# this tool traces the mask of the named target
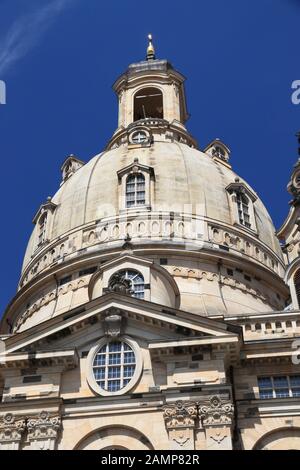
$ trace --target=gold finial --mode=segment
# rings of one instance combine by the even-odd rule
[[[155,50],[152,41],[152,34],[149,34],[148,37],[148,42],[149,40],[147,51],[147,60],[154,60],[155,58]]]

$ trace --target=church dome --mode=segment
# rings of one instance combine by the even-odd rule
[[[102,153],[93,158],[62,185],[52,200],[56,207],[53,216],[52,230],[48,240],[49,244],[82,226],[92,224],[103,219],[120,215],[121,210],[119,200],[119,182],[118,173],[123,169],[135,163],[153,169],[155,177],[155,184],[151,212],[175,212],[188,215],[195,214],[200,218],[209,221],[213,225],[221,224],[229,229],[235,225],[233,220],[229,193],[227,188],[238,181],[253,194],[256,194],[245,181],[237,177],[236,173],[227,165],[198,150],[178,142],[171,142],[155,141],[151,147],[130,149],[125,145]],[[252,231],[241,226],[234,229],[247,236],[257,238],[267,249],[272,251],[275,257],[282,258],[281,250],[279,244],[271,218],[261,200],[257,197],[254,204],[256,216],[256,229]],[[33,232],[25,255],[24,270],[35,254],[35,233]],[[145,210],[140,208],[136,213],[140,216]]]
[[[86,164],[73,155],[68,157],[62,167],[62,183],[57,193],[42,204],[34,218],[35,227],[26,250],[18,293],[6,310],[5,316],[14,331],[20,331],[83,304],[106,293],[117,271],[130,278],[133,288],[133,279],[139,279],[135,296],[172,308],[179,308],[201,315],[231,315],[279,310],[285,306],[287,289],[283,281],[284,263],[281,250],[272,221],[262,202],[250,186],[232,170],[229,159],[231,150],[217,138],[202,151],[198,150],[196,141],[187,131],[185,123],[188,118],[184,88],[184,77],[166,61],[154,59],[154,49],[146,60],[132,65],[113,85],[119,101],[119,126],[102,154],[97,155]]]

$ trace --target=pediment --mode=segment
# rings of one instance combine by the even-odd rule
[[[11,356],[18,352],[43,351],[60,351],[75,349],[106,335],[104,320],[109,316],[118,315],[122,320],[123,333],[139,337],[150,350],[156,350],[164,348],[171,348],[207,345],[227,345],[232,348],[238,345],[241,332],[240,328],[221,319],[216,320],[175,309],[167,308],[163,306],[128,296],[114,293],[109,293],[82,306],[60,315],[15,335],[8,336],[5,340],[6,355]]]

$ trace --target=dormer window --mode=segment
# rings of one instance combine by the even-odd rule
[[[212,150],[212,155],[222,159],[225,159],[226,154],[224,148],[220,146],[216,145]]]
[[[159,89],[150,87],[148,88],[144,88],[140,90],[135,94],[134,99],[134,121],[149,118],[156,118],[163,119],[163,97],[162,93]]]
[[[70,155],[64,162],[61,169],[62,175],[62,183],[63,183],[71,177],[77,171],[84,165],[84,162],[80,160],[76,157],[74,155]]]
[[[208,144],[206,148],[205,147],[204,152],[212,157],[217,160],[228,164],[230,156],[230,150],[221,140],[217,138]]]
[[[230,198],[230,203],[232,215],[233,223],[244,227],[253,231],[256,231],[256,222],[255,217],[254,202],[256,201],[257,197],[244,182],[240,182],[239,178],[236,178],[235,182],[230,184],[226,189],[228,191]]]
[[[46,212],[44,212],[40,218],[39,222],[38,223],[38,246],[42,245],[45,241],[46,239],[46,235],[47,221],[48,213]]]
[[[139,164],[138,159],[135,159],[131,165],[123,169],[118,172],[119,183],[119,197],[120,211],[125,210],[150,210],[151,199],[154,191],[154,172],[152,168]]]
[[[143,174],[139,173],[135,175],[128,175],[126,183],[126,207],[129,208],[135,206],[141,205],[145,205],[145,178]]]
[[[51,197],[47,198],[47,202],[41,205],[33,220],[33,223],[36,224],[35,235],[35,245],[36,249],[40,248],[44,244],[46,243],[51,236],[52,225],[53,221],[53,214],[57,206],[51,201]]]
[[[241,224],[248,228],[251,228],[250,218],[249,207],[249,201],[248,197],[244,194],[240,192],[236,192],[236,200],[238,208],[239,219],[240,223]]]

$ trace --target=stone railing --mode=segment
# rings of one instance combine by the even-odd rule
[[[283,263],[277,255],[256,238],[249,235],[240,230],[210,223],[204,218],[192,216],[188,214],[160,212],[137,212],[129,215],[125,213],[117,217],[103,219],[97,223],[87,225],[79,230],[74,230],[64,236],[44,246],[26,267],[21,278],[20,288],[38,275],[56,264],[87,253],[98,246],[104,249],[114,247],[121,250],[124,246],[125,240],[129,240],[133,247],[137,245],[142,246],[149,243],[181,245],[184,249],[192,251],[222,249],[223,253],[228,252],[241,255],[257,263],[282,276],[284,271]]]

